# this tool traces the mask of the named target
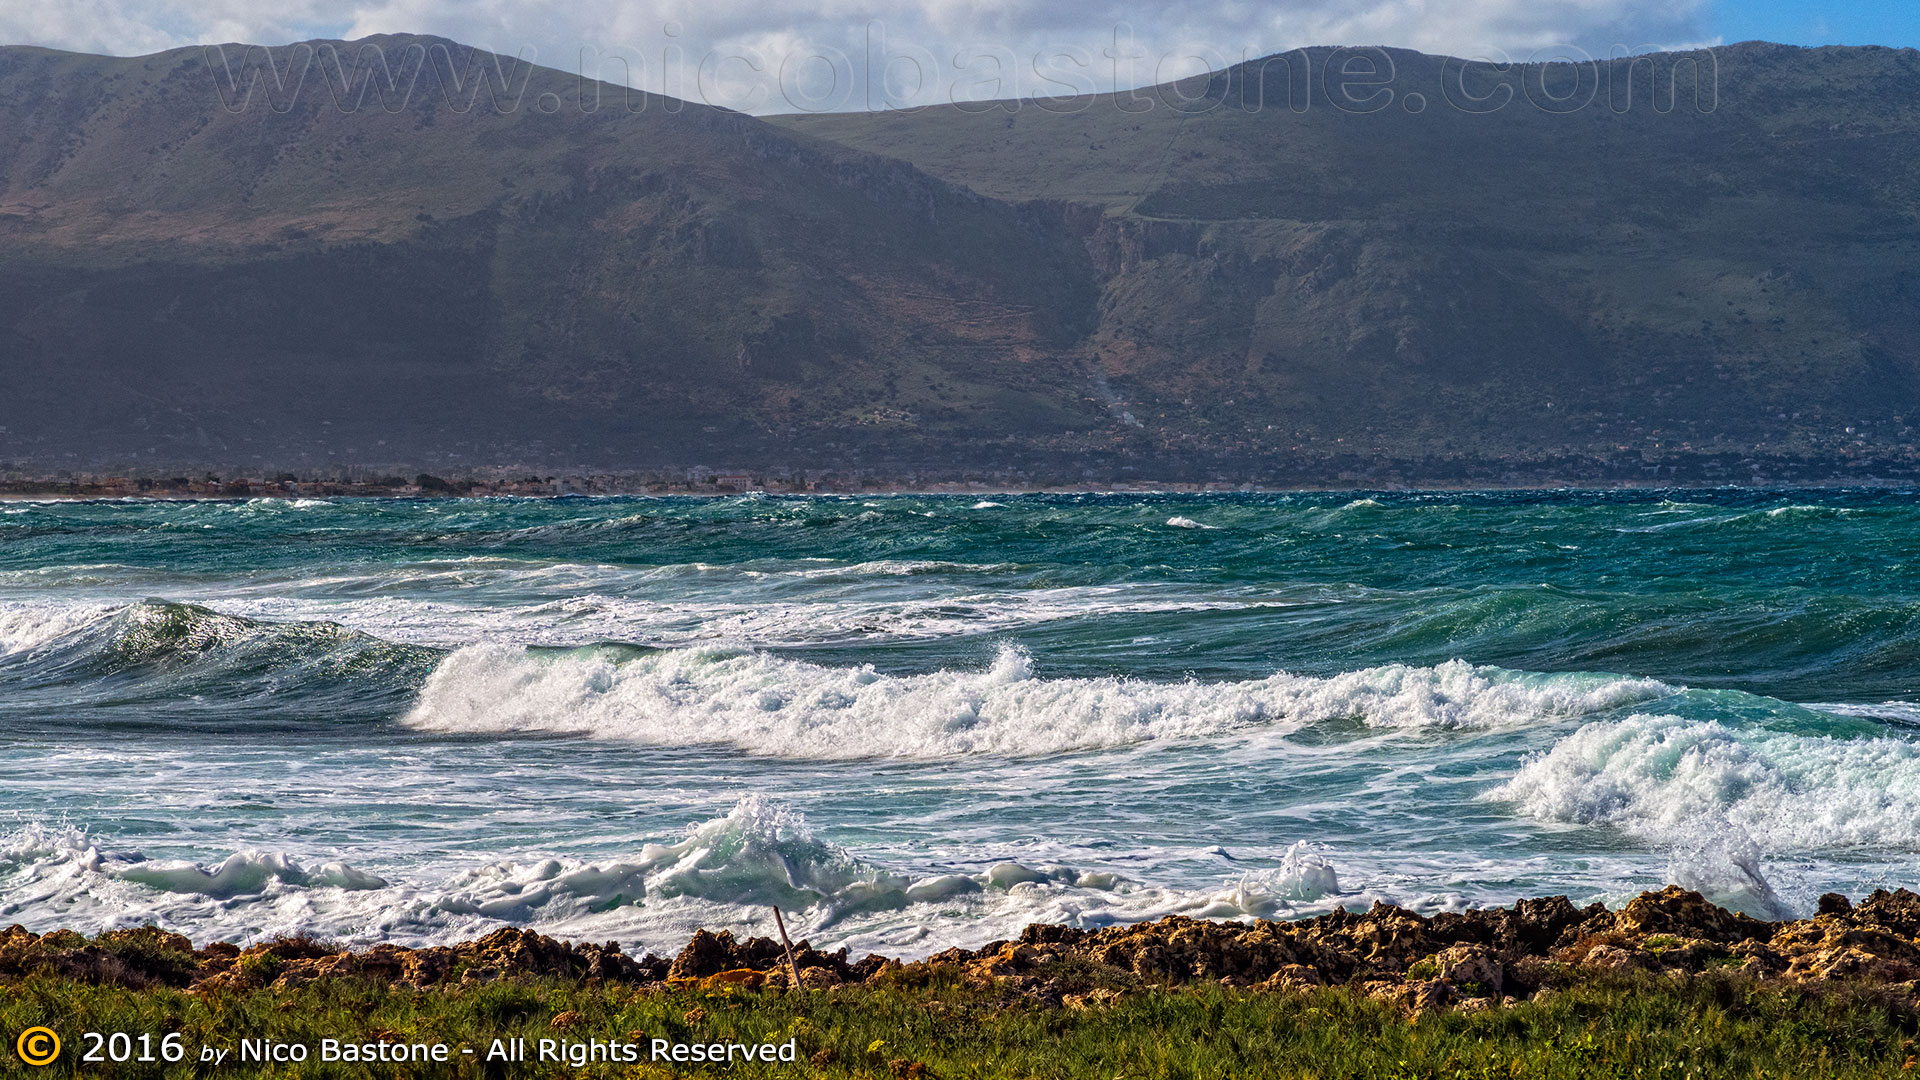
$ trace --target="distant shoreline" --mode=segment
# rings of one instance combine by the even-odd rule
[[[1920,490],[1920,478],[1857,478],[1805,479],[1740,483],[1691,480],[1636,481],[1596,481],[1371,485],[1363,483],[1277,485],[1194,482],[1010,486],[996,486],[961,483],[826,485],[808,487],[681,484],[618,485],[593,482],[591,478],[561,478],[552,484],[458,483],[439,488],[359,482],[312,481],[288,484],[243,482],[197,483],[186,488],[132,486],[77,482],[0,482],[0,503],[115,501],[189,502],[232,502],[264,499],[287,501],[334,498],[416,500],[488,498],[637,497],[737,497],[746,495],[839,497],[886,496],[1014,497],[1039,495],[1380,494],[1583,491],[1598,492],[1749,490]]]
[[[1126,494],[1460,491],[1892,488],[1920,488],[1920,451],[1904,456],[1827,457],[1753,452],[1697,452],[1655,456],[1582,456],[1373,458],[1357,455],[1311,456],[1282,460],[1248,460],[1203,455],[1190,458],[1062,457],[1004,459],[995,465],[887,460],[860,462],[624,466],[502,464],[425,466],[403,463],[279,467],[263,464],[89,465],[59,468],[31,460],[0,464],[0,498],[163,499],[382,497],[413,498],[550,496],[912,495]]]

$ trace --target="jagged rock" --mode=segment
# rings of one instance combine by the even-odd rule
[[[1546,988],[1564,974],[1566,966],[1542,955],[1525,955],[1512,960],[1503,965],[1503,981],[1508,992],[1522,996],[1531,996]]]
[[[1563,934],[1584,937],[1609,931],[1638,938],[1661,934],[1684,938],[1696,938],[1728,944],[1743,940],[1766,940],[1772,936],[1773,925],[1714,905],[1697,892],[1670,885],[1657,893],[1645,891],[1617,912],[1601,912]]]
[[[1325,985],[1327,981],[1314,968],[1298,964],[1289,964],[1282,967],[1258,986],[1268,990],[1279,990],[1283,989],[1302,990]]]
[[[1872,950],[1858,946],[1848,946],[1840,949],[1820,950],[1794,958],[1784,976],[1789,979],[1812,980],[1842,979],[1885,983],[1897,983],[1914,979],[1920,970],[1909,960],[1893,959]]]
[[[899,970],[903,966],[899,960],[872,954],[851,966],[849,981],[856,982],[866,981],[883,972]]]
[[[1088,934],[1086,930],[1055,924],[1030,924],[1022,933],[1020,939],[1021,944],[1036,945],[1071,945],[1084,941]]]
[[[1461,944],[1483,944],[1509,959],[1531,954],[1544,954],[1569,930],[1606,912],[1604,905],[1596,904],[1577,909],[1564,895],[1543,898],[1519,900],[1513,907],[1442,913],[1433,917],[1429,929],[1435,936]]]
[[[812,967],[801,967],[800,972],[803,989],[830,989],[844,984],[845,980],[833,968],[818,966]]]
[[[1672,971],[1699,972],[1712,963],[1729,957],[1733,947],[1719,942],[1696,938],[1681,938],[1670,935],[1655,935],[1641,941],[1640,950],[1654,966]],[[1758,944],[1750,939],[1737,944]]]
[[[1464,991],[1469,986],[1484,988],[1486,994],[1476,994],[1468,996],[1500,996],[1504,983],[1504,974],[1502,966],[1491,950],[1484,946],[1467,945],[1449,947],[1434,955],[1431,960],[1437,977]]]
[[[1404,969],[1413,959],[1430,954],[1446,943],[1430,933],[1430,921],[1411,911],[1377,901],[1367,913],[1357,915],[1342,910],[1299,924],[1306,929],[1310,940],[1337,937],[1342,945],[1371,967],[1382,969]]]
[[[836,968],[825,966],[805,966],[800,969],[801,986],[805,989],[829,990],[860,979],[843,977]],[[778,990],[789,989],[792,985],[792,976],[784,964],[763,973],[765,987]]]
[[[140,988],[151,986],[185,986],[200,962],[187,938],[151,926],[107,932],[90,942],[73,931],[60,930],[41,936],[15,924],[0,934],[0,975],[24,975],[40,970],[84,982]]]
[[[1457,989],[1443,979],[1429,979],[1397,984],[1381,984],[1371,990],[1369,994],[1377,999],[1397,1006],[1413,1016],[1442,1008],[1454,1001],[1457,995]]]
[[[969,974],[991,978],[1001,978],[1028,974],[1041,964],[1058,958],[1058,954],[1051,950],[1042,950],[1023,943],[1012,942],[1001,945],[998,950],[984,956],[977,956],[965,965],[964,970]]]
[[[1740,970],[1747,974],[1764,978],[1780,975],[1787,969],[1787,959],[1769,944],[1755,941],[1736,942],[1728,948],[1730,956],[1740,961]]]
[[[977,950],[951,949],[909,966],[875,954],[850,964],[845,949],[826,954],[801,941],[793,951],[803,988],[828,990],[904,969],[958,968],[969,980],[992,982],[1035,1002],[1084,1001],[1086,967],[1105,966],[1113,982],[1207,983],[1272,991],[1345,984],[1421,1011],[1464,1000],[1547,994],[1593,972],[1649,970],[1684,979],[1730,964],[1751,977],[1805,982],[1862,981],[1888,986],[1920,985],[1920,894],[1879,891],[1856,905],[1829,893],[1814,918],[1769,924],[1715,906],[1693,891],[1670,887],[1640,895],[1618,911],[1575,907],[1564,897],[1524,900],[1505,908],[1425,916],[1387,904],[1292,922],[1215,922],[1175,916],[1155,922],[1090,930],[1041,924]],[[672,981],[717,988],[784,989],[792,983],[785,950],[777,940],[698,931],[674,959],[626,956],[617,943],[575,944],[508,927],[471,942],[417,949],[382,943],[360,953],[308,938],[289,938],[241,947],[215,942],[196,952],[184,937],[151,927],[108,933],[89,939],[68,930],[40,935],[15,925],[0,932],[0,982],[41,972],[109,986],[186,986],[196,993],[294,988],[323,979],[360,978],[421,989],[529,977],[655,985]]]
[[[1795,981],[1845,979],[1897,982],[1913,979],[1920,971],[1920,950],[1914,943],[1879,925],[1857,925],[1860,910],[1846,914],[1825,914],[1809,920],[1781,925],[1770,944],[1788,961],[1784,976]]]
[[[663,975],[668,980],[701,979],[729,970],[742,969],[771,972],[786,965],[786,953],[781,943],[768,938],[752,938],[739,942],[729,930],[715,934],[699,929]],[[802,972],[803,983],[808,969],[820,968],[831,972],[836,984],[856,978],[844,948],[832,953],[819,952],[803,940],[794,947],[795,962]],[[876,970],[887,962],[883,958],[869,957],[863,964],[874,961],[867,970]]]
[[[689,942],[675,958],[668,972],[668,979],[673,980],[702,978],[733,968],[747,966],[739,963],[741,950],[730,931],[715,934],[701,928],[695,932]]]
[[[1906,889],[1902,888],[1890,893],[1885,890],[1877,890],[1857,906],[1848,917],[1855,925],[1880,926],[1909,940],[1920,940],[1920,896]]]
[[[1650,966],[1647,955],[1639,951],[1609,944],[1599,944],[1589,950],[1581,962],[1589,967],[1601,970],[1616,971],[1626,971]]]

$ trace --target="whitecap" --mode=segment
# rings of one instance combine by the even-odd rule
[[[1452,662],[1429,668],[1394,665],[1321,678],[1279,673],[1265,679],[1233,682],[1155,682],[1124,678],[1045,678],[1036,676],[1026,652],[1005,646],[984,670],[942,670],[920,675],[884,675],[867,666],[836,669],[759,653],[693,648],[643,654],[600,649],[541,654],[518,646],[483,644],[458,648],[435,668],[403,722],[423,730],[472,733],[573,735],[665,746],[720,745],[757,755],[806,759],[885,757],[932,759],[978,754],[1026,756],[1117,747],[1153,741],[1223,736],[1351,718],[1378,729],[1474,729],[1525,726],[1545,719],[1586,715],[1672,694],[1673,688],[1653,680],[1600,675],[1535,675]]]
[[[0,655],[29,652],[67,637],[120,610],[111,605],[89,604],[33,604],[0,605]]]

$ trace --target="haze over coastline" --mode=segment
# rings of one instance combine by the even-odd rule
[[[457,477],[522,466],[538,475],[865,472],[884,482],[993,479],[1005,486],[1218,480],[1279,486],[1911,480],[1916,468],[1909,423],[1920,395],[1913,130],[1920,66],[1911,50],[1740,45],[1575,64],[1497,67],[1390,49],[1302,50],[1135,94],[897,112],[755,117],[611,87],[427,37],[392,35],[264,50],[238,46],[111,59],[16,47],[0,53],[0,314],[10,357],[0,411],[0,465],[14,481],[68,476],[322,478],[346,468]]]

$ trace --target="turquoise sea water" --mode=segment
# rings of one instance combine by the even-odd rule
[[[817,943],[910,955],[1007,936],[1031,920],[1096,925],[1183,913],[1222,917],[1304,915],[1383,898],[1431,911],[1551,893],[1614,901],[1673,879],[1761,915],[1806,911],[1820,892],[1920,882],[1920,495],[1903,491],[1730,491],[1649,493],[971,496],[806,498],[0,503],[0,921],[84,929],[157,921],[206,940],[305,930],[354,942],[454,940],[508,921],[566,936],[669,949],[697,925],[765,933],[780,903]]]

